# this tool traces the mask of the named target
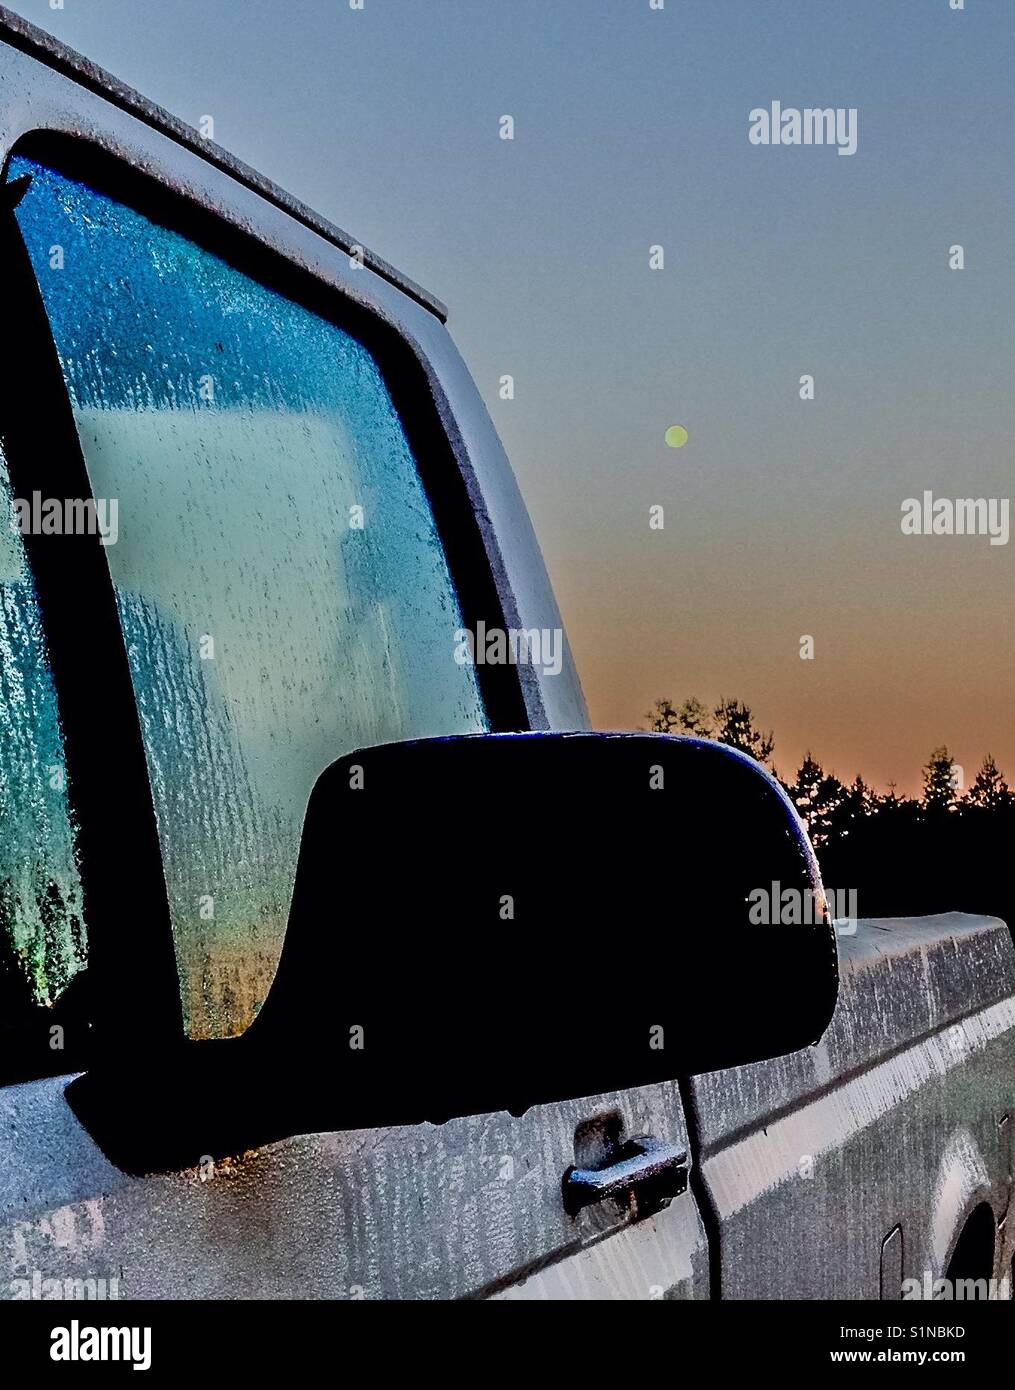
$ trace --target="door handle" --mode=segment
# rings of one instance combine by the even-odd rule
[[[563,1178],[563,1198],[565,1209],[573,1219],[584,1208],[609,1198],[627,1202],[635,1218],[639,1219],[668,1205],[671,1200],[686,1190],[689,1173],[687,1147],[657,1140],[649,1136],[640,1136],[628,1140],[613,1154],[608,1162],[597,1168],[569,1167]]]

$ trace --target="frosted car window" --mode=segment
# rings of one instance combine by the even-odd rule
[[[86,950],[81,887],[76,856],[76,828],[68,802],[63,739],[34,586],[18,526],[5,458],[0,452],[0,1031],[21,1025],[40,1007],[51,1007],[86,964]]]
[[[285,927],[303,815],[313,782],[332,760],[359,745],[487,727],[473,669],[453,660],[460,610],[434,520],[403,429],[375,360],[360,341],[255,281],[182,236],[47,167],[15,157],[10,174],[33,177],[17,214],[46,304],[96,498],[117,500],[116,542],[107,545],[142,725],[163,853],[187,1024],[191,1037],[237,1033],[251,1021],[272,979]],[[365,867],[345,864],[336,844],[336,925],[340,930],[341,876]]]

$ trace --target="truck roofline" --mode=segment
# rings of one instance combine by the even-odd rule
[[[364,264],[445,323],[449,314],[444,303],[324,217],[193,128],[32,23],[0,5],[0,42],[12,46],[66,76],[196,154],[350,255],[359,247]]]

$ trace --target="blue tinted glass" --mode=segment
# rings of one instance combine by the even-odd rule
[[[85,963],[86,947],[76,849],[76,830],[68,803],[63,739],[39,613],[38,601],[21,537],[5,459],[0,452],[0,1027],[23,1021],[26,1009],[52,1005]]]
[[[179,235],[49,168],[15,157],[10,174],[33,176],[17,214],[46,303],[96,497],[117,505],[108,551],[139,706],[164,857],[188,1028],[193,1036],[232,1034],[248,1024],[271,982],[284,930],[304,809],[315,778],[333,759],[359,745],[487,727],[473,669],[453,660],[461,614],[441,545],[403,428],[372,355],[349,334],[259,284]],[[342,875],[366,869],[345,863],[336,843],[336,920],[321,929],[340,929]]]

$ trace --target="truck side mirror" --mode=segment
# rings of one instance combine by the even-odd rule
[[[796,1050],[818,1039],[831,1017],[837,990],[836,946],[813,852],[785,792],[758,764],[721,744],[664,735],[531,734],[454,737],[376,747],[342,758],[321,776],[308,807],[286,942],[273,988],[250,1034],[270,1054],[295,1048],[305,1067],[325,1058],[334,1100],[389,1123],[511,1109],[737,1065]]]
[[[308,805],[285,945],[269,996],[251,1028],[237,1041],[187,1044],[182,1058],[146,1075],[149,1120],[135,1110],[131,1133],[159,1152],[215,1153],[289,1134],[433,1121],[618,1090],[786,1054],[818,1040],[832,1015],[837,991],[836,946],[813,852],[785,792],[757,763],[723,745],[667,735],[532,734],[463,736],[380,746],[342,757],[320,777]],[[83,1118],[101,1108],[101,1085],[85,1082],[71,1098]],[[787,900],[799,908],[780,921]]]

